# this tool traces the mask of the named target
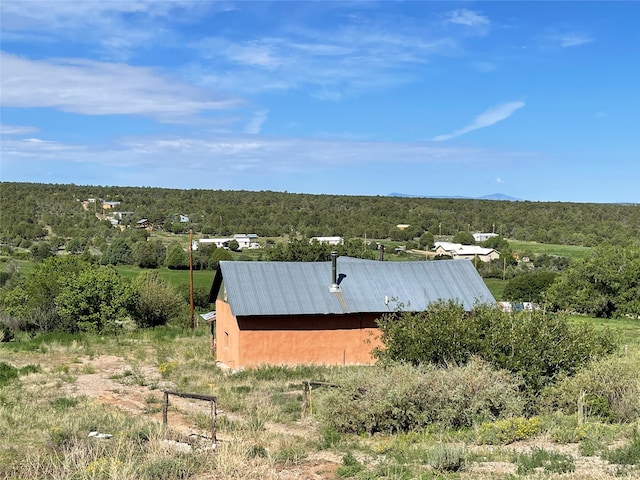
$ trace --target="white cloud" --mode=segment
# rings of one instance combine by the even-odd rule
[[[516,101],[495,106],[490,108],[476,117],[472,123],[464,127],[449,134],[438,135],[431,140],[435,141],[444,141],[478,129],[487,127],[506,119],[519,109],[525,106],[525,103],[521,101]]]
[[[503,178],[499,177],[496,178],[496,183],[500,184],[504,184],[506,183]]]
[[[244,128],[244,132],[247,134],[259,134],[261,130],[262,126],[267,119],[268,111],[260,111],[255,113],[251,119]]]
[[[492,163],[502,158],[521,157],[526,154],[515,152],[502,152],[485,149],[436,146],[423,142],[410,142],[406,143],[281,137],[258,137],[251,135],[207,135],[209,136],[171,137],[140,136],[120,139],[108,144],[71,144],[34,138],[20,139],[8,138],[2,142],[3,162],[54,162],[71,162],[138,169],[174,168],[178,157],[185,174],[189,170],[204,170],[209,176],[241,167],[243,171],[251,170],[254,174],[275,175],[282,173],[310,173],[332,167],[345,167],[390,163],[425,164],[439,164]],[[122,171],[123,179],[126,172]]]
[[[593,42],[593,39],[585,35],[580,34],[576,33],[569,33],[555,37],[555,39],[561,47],[565,48],[578,46]]]
[[[195,116],[204,112],[235,108],[241,101],[231,98],[215,100],[204,91],[173,78],[166,77],[154,69],[115,63],[98,62],[82,59],[60,59],[48,61],[36,61],[1,52],[0,59],[4,71],[1,80],[2,95],[0,99],[3,107],[51,107],[67,112],[89,115],[109,115],[118,114],[143,116],[170,123],[193,121]]]
[[[588,44],[594,42],[594,38],[586,34],[574,31],[563,31],[553,30],[539,36],[538,35],[539,47],[543,50],[552,49],[562,49],[576,47]]]
[[[0,135],[15,136],[20,136],[35,133],[39,131],[39,129],[35,127],[31,126],[21,126],[4,124],[0,124]]]
[[[286,36],[269,36],[244,40],[232,40],[218,36],[205,38],[189,45],[207,61],[201,65],[191,64],[189,72],[193,79],[203,85],[210,85],[227,90],[252,94],[265,91],[307,88],[313,96],[320,99],[337,100],[366,90],[404,84],[412,81],[417,75],[416,70],[439,56],[456,53],[459,49],[457,39],[447,36],[432,36],[422,31],[393,31],[383,27],[368,27],[347,26],[331,31],[306,30],[301,28],[289,30]]]
[[[58,0],[45,2],[38,0],[3,0],[0,4],[0,19],[4,38],[17,40],[24,39],[41,42],[56,42],[63,38],[82,43],[90,43],[96,46],[109,58],[126,59],[133,49],[140,46],[165,42],[170,38],[169,32],[161,26],[168,19],[179,21],[185,17],[196,16],[204,10],[225,10],[224,3],[198,2],[187,0],[160,1],[150,0],[82,0]]]
[[[488,26],[490,22],[489,18],[483,15],[473,11],[466,9],[458,9],[448,12],[447,16],[447,21],[454,24],[462,25],[472,27],[483,26]]]

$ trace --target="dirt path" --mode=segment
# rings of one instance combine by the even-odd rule
[[[77,377],[75,382],[66,384],[63,388],[65,394],[71,396],[86,396],[97,402],[115,407],[134,415],[145,415],[158,423],[162,423],[162,414],[163,390],[176,390],[173,383],[164,381],[156,368],[150,366],[134,367],[120,357],[107,355],[82,358],[72,365]],[[168,445],[178,451],[196,443],[200,445],[210,441],[211,435],[210,430],[204,430],[194,423],[193,419],[196,414],[210,415],[211,407],[209,402],[170,396],[168,418]],[[332,480],[338,478],[335,472],[342,460],[339,456],[330,452],[318,452],[309,455],[301,464],[277,470],[271,478],[283,479]],[[271,433],[302,438],[308,435],[308,430],[302,426],[288,425],[266,422],[265,429]],[[241,415],[236,413],[218,412],[232,420],[242,421],[247,420]],[[217,437],[218,442],[228,442],[232,439],[227,434],[218,432]],[[206,480],[215,476],[204,475],[196,480]]]

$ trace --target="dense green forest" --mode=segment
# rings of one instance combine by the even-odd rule
[[[505,238],[546,243],[591,246],[607,243],[623,246],[628,245],[640,238],[640,206],[617,204],[550,203],[522,201],[512,201],[323,195],[300,194],[266,191],[183,190],[142,187],[88,186],[17,183],[0,183],[0,201],[1,207],[0,240],[4,245],[19,246],[51,234],[64,239],[78,238],[81,243],[100,238],[107,240],[117,235],[117,231],[106,221],[99,220],[94,213],[101,211],[98,201],[87,210],[81,203],[90,198],[121,203],[115,207],[116,211],[131,212],[123,222],[130,225],[141,219],[148,219],[157,228],[178,233],[191,230],[195,233],[213,236],[240,233],[256,233],[261,237],[338,235],[349,238],[372,238],[404,241],[419,237],[426,232],[436,235],[454,235],[459,232],[477,231],[498,233]],[[187,225],[176,220],[177,213],[187,215],[190,221]],[[399,230],[397,224],[409,224],[410,228]]]

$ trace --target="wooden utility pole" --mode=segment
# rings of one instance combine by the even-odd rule
[[[194,303],[193,280],[193,251],[192,234],[192,230],[190,230],[189,243],[189,256],[190,278],[190,327],[192,331],[195,327],[194,318]]]

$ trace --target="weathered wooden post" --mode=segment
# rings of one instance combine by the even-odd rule
[[[167,427],[168,419],[168,414],[169,396],[169,392],[165,390],[164,394],[163,413],[163,426]]]

